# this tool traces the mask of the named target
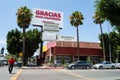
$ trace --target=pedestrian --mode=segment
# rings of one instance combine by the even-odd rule
[[[12,56],[8,61],[9,66],[8,64],[8,70],[11,75],[13,69],[15,60],[14,60]]]
[[[54,65],[56,69],[57,66],[57,60],[54,60]]]

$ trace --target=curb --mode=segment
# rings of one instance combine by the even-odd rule
[[[56,67],[58,68],[52,67],[22,67],[22,69],[65,69],[62,67]]]

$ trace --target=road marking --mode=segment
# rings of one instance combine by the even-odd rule
[[[82,78],[86,80],[95,80],[91,78],[90,78],[80,75],[78,75],[70,72],[66,74],[72,75],[77,77]]]
[[[18,70],[16,74],[11,77],[10,80],[17,80],[21,73],[22,73],[22,69],[21,69],[19,70]]]
[[[58,72],[63,72],[70,75],[81,78],[85,80],[96,80],[85,76],[83,76],[79,74],[80,75],[70,72],[71,71],[61,70],[53,70]],[[50,69],[52,70],[54,69]]]

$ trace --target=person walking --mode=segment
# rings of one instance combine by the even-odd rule
[[[8,65],[8,70],[11,75],[13,69],[15,60],[11,57],[8,61],[9,67]]]
[[[57,66],[57,60],[54,60],[54,65],[56,69]]]

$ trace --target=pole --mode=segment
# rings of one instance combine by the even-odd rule
[[[50,42],[50,52],[49,61],[51,61],[51,53],[52,55],[51,48],[52,48],[51,41]]]
[[[40,62],[40,66],[42,63],[42,58],[43,46],[43,42],[41,38],[40,50],[40,52],[39,56],[40,60],[39,59]],[[41,31],[43,34],[43,26],[41,25],[34,25],[32,26],[41,27]]]
[[[109,57],[110,61],[111,62],[112,62],[111,57],[111,49],[110,38],[109,26],[109,22],[108,24],[108,32],[109,44],[109,55],[110,59]]]

